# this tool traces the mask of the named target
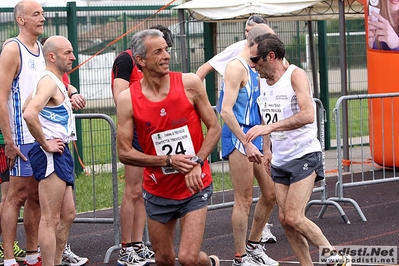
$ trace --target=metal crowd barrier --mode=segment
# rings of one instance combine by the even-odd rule
[[[313,205],[323,205],[322,210],[327,208],[329,205],[333,206],[337,209],[341,216],[343,220],[346,224],[350,223],[348,218],[342,208],[337,202],[327,199],[328,195],[328,191],[327,186],[325,179],[320,181],[320,186],[313,189],[313,193],[321,192],[321,196],[320,200],[310,200],[306,206],[305,213],[307,212],[309,208]],[[325,171],[325,132],[324,125],[327,121],[326,114],[324,107],[322,103],[318,98],[313,98],[317,105],[318,127],[319,139],[321,144],[323,160],[324,169]],[[319,212],[318,218],[322,218],[324,211],[323,213]]]
[[[337,159],[338,173],[338,179],[335,190],[335,196],[327,199],[329,201],[349,203],[353,205],[362,220],[367,221],[358,203],[353,199],[344,196],[344,189],[352,187],[377,184],[388,182],[398,181],[399,177],[397,173],[397,169],[399,156],[396,152],[396,146],[399,142],[396,138],[399,137],[398,130],[399,125],[397,121],[399,104],[399,93],[388,93],[384,94],[367,94],[347,96],[343,96],[339,98],[333,111],[336,119]],[[326,206],[324,206],[320,213],[321,217],[324,213]]]
[[[90,114],[76,114],[76,119],[89,119],[90,123],[94,119],[103,119],[109,124],[110,130],[111,145],[112,161],[111,165],[113,198],[113,217],[106,218],[102,217],[97,217],[95,208],[90,214],[94,217],[85,218],[81,217],[77,217],[74,222],[79,223],[113,223],[114,236],[115,244],[108,249],[104,258],[104,263],[108,263],[113,252],[120,249],[120,224],[118,200],[118,166],[117,164],[118,160],[116,148],[116,127],[112,119],[108,116],[104,114]],[[222,191],[215,192],[210,201],[208,206],[208,210],[214,210],[224,208],[232,207],[234,203],[231,190],[227,190],[224,186],[224,178],[229,178],[226,174],[228,171],[225,167],[223,159],[221,163],[221,168],[223,183],[223,187]],[[346,217],[340,205],[334,201],[326,200],[327,192],[327,188],[324,180],[320,182],[320,186],[313,189],[314,194],[315,193],[321,192],[321,200],[313,200],[308,203],[307,209],[312,205],[332,205],[336,207],[344,219]],[[324,107],[320,100],[314,99],[317,105],[319,136],[322,145],[323,157],[323,164],[325,159],[324,148],[324,124],[326,120]],[[97,170],[98,171],[104,170],[102,169],[98,170],[97,164],[93,161],[84,167],[89,169],[94,182]],[[150,245],[147,226],[146,226],[143,240],[148,245]],[[259,196],[253,198],[253,202],[258,202],[260,193],[257,187],[254,192]],[[218,116],[221,123],[223,123],[221,118]],[[219,142],[218,146],[220,147],[221,143]]]
[[[76,114],[75,117],[78,120],[88,119],[90,123],[90,129],[91,127],[91,123],[93,119],[100,119],[105,120],[108,124],[110,129],[111,153],[111,160],[112,186],[113,200],[112,205],[113,213],[113,217],[97,217],[97,211],[95,207],[95,195],[93,195],[93,211],[86,214],[93,217],[79,217],[75,218],[74,223],[100,223],[113,224],[114,236],[115,245],[109,248],[105,254],[104,263],[108,263],[111,255],[114,250],[120,249],[120,221],[118,201],[118,178],[117,174],[118,170],[117,166],[116,135],[116,127],[114,122],[111,117],[104,114],[89,113],[87,114]],[[96,164],[93,159],[90,164],[84,167],[90,169],[90,176],[95,184],[96,173],[98,172]],[[93,132],[90,130],[90,135]],[[92,149],[93,151],[93,145],[91,145]],[[90,138],[92,140],[92,134]]]

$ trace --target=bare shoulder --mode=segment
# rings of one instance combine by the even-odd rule
[[[131,102],[130,89],[126,89],[121,92],[120,93],[118,96],[117,102],[117,106],[125,106],[125,105],[130,103]]]
[[[237,59],[232,59],[226,66],[225,72],[224,76],[231,77],[236,77],[237,79],[237,76],[241,78],[241,76],[246,76],[247,74],[247,70],[243,63]]]
[[[53,94],[56,92],[58,92],[58,86],[55,80],[49,76],[48,75],[44,75],[39,81],[38,79],[37,88],[37,93]]]
[[[303,69],[299,68],[296,68],[292,73],[291,78],[291,82],[292,80],[293,85],[297,85],[296,84],[305,82],[305,84],[309,81],[308,77],[306,73]]]
[[[2,62],[6,61],[7,62],[13,61],[15,62],[19,62],[19,45],[14,41],[9,41],[7,44],[6,41],[3,45],[1,53],[1,58],[0,56]]]
[[[307,75],[305,71],[301,68],[297,67],[297,69],[296,67],[292,73],[292,77],[299,78],[303,77],[307,77]]]
[[[19,47],[18,43],[11,38],[5,41],[2,46],[2,56],[4,51],[5,53],[3,54],[7,54],[11,53],[16,54],[14,53],[19,53]]]
[[[201,80],[196,74],[192,73],[183,73],[182,76],[183,83],[185,87],[194,88],[202,85],[202,81]]]

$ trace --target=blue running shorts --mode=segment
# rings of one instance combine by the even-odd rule
[[[64,153],[50,153],[43,150],[38,142],[35,142],[29,152],[29,155],[33,171],[33,175],[37,181],[39,181],[46,178],[54,172],[60,179],[66,182],[67,186],[74,186],[74,162],[68,147],[69,146],[65,145]]]

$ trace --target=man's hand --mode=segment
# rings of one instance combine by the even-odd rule
[[[74,110],[78,110],[82,109],[86,106],[86,102],[84,97],[80,94],[79,93],[77,94],[72,95],[70,99],[72,106]]]
[[[58,153],[62,154],[65,148],[65,145],[62,139],[56,138],[58,139],[52,139],[46,140],[46,145],[42,145],[42,147],[46,152],[53,153]]]
[[[4,148],[7,164],[8,168],[11,170],[14,166],[17,156],[21,157],[24,161],[27,161],[27,159],[22,153],[18,147],[13,143],[11,144],[5,144],[5,148]]]
[[[197,165],[193,167],[191,171],[185,175],[185,179],[186,185],[189,190],[192,193],[190,194],[195,194],[195,193],[203,190],[204,188],[204,186],[202,180],[202,169],[200,164],[195,162],[192,163],[198,164]]]
[[[271,132],[270,127],[267,125],[257,125],[248,130],[248,131],[246,134],[246,141],[249,142],[253,141],[253,140],[259,136],[266,135],[270,134]]]
[[[263,155],[258,149],[252,142],[249,142],[244,145],[245,147],[246,155],[249,161],[252,162],[259,164],[261,164],[263,160],[262,159]]]

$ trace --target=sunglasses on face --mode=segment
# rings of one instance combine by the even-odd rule
[[[264,59],[266,55],[267,56],[269,53],[270,52],[266,52],[264,53],[263,53],[259,55],[254,56],[249,58],[255,65],[261,58]]]
[[[263,24],[261,23],[267,24],[267,21],[263,18],[259,16],[253,15],[251,15],[248,19],[246,24],[249,24],[250,21],[252,21],[258,24]]]

